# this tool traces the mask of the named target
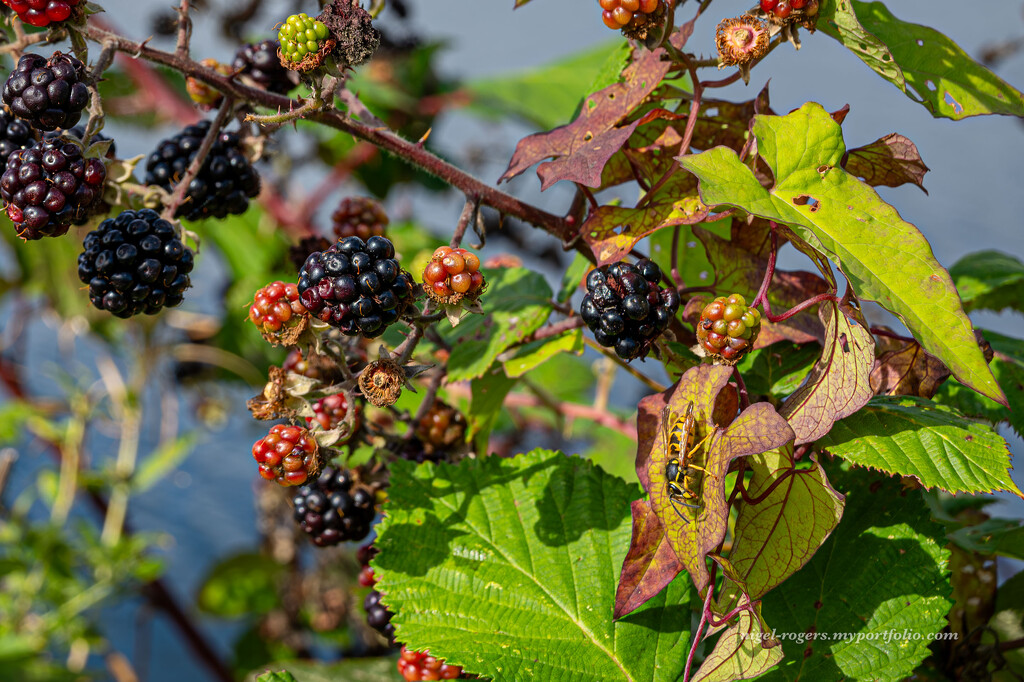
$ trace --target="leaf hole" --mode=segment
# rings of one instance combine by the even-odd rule
[[[714,117],[718,115],[719,111],[718,107],[709,107],[705,112],[705,116],[710,117]]]
[[[842,333],[839,338],[839,343],[844,353],[849,353],[850,351],[848,338],[846,334]]]
[[[935,84],[932,80],[928,79],[929,80],[926,80],[925,84],[929,91],[934,92],[938,89],[937,88]]]
[[[922,39],[918,39],[917,41],[916,39],[916,43],[919,47],[923,47],[924,46],[924,42]]]
[[[963,106],[947,91],[944,97],[944,102],[948,105],[952,106],[956,114],[962,114],[964,110]]]
[[[686,244],[687,248],[688,248],[692,249],[697,247],[697,243],[694,241],[688,241]]]
[[[698,276],[700,280],[704,281],[708,280],[709,276],[709,275],[708,271],[704,270],[706,271],[701,271]]]
[[[793,198],[793,203],[802,206],[810,206],[810,211],[813,213],[820,209],[820,204],[818,200],[808,195],[801,195]]]
[[[593,134],[589,132],[584,135],[584,141],[589,142],[594,138]]]

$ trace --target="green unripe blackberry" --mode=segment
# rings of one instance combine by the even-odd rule
[[[295,15],[289,16],[285,23],[281,25],[278,34],[280,45],[280,55],[283,65],[295,67],[305,60],[308,54],[317,54],[329,38],[329,31],[323,23],[303,13]]]
[[[739,360],[745,351],[752,346],[760,330],[761,315],[756,309],[747,306],[744,298],[739,294],[733,294],[728,297],[718,297],[704,308],[697,326],[697,336],[702,348],[709,356],[719,358],[732,365]]]

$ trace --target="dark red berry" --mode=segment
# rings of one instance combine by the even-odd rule
[[[351,236],[356,236],[365,241],[374,236],[384,236],[389,219],[381,204],[374,199],[362,197],[348,197],[343,199],[332,215],[332,228],[335,236],[339,241]]]
[[[461,667],[445,664],[442,660],[425,653],[410,651],[403,645],[397,665],[399,672],[406,681],[453,679],[459,678],[463,672]]]
[[[296,86],[290,71],[286,69],[281,65],[277,52],[280,44],[275,40],[265,40],[259,43],[243,45],[237,52],[232,65],[235,72],[241,76],[251,78],[256,85],[270,92],[281,94],[286,94]]]

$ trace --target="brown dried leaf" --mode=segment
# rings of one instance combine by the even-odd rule
[[[610,206],[602,206],[595,210],[581,228],[582,238],[590,245],[599,265],[617,261],[627,254],[639,240],[661,228],[701,222],[707,218],[707,209],[697,197],[695,177],[686,173],[675,173],[643,208],[626,208]]]
[[[869,377],[871,390],[877,395],[912,395],[927,398],[933,397],[941,385],[951,374],[948,368],[938,359],[924,350],[917,341],[898,339],[885,336],[879,336],[876,351],[878,357]]]
[[[683,569],[665,535],[664,528],[656,513],[652,510],[649,501],[640,499],[632,502],[633,527],[631,545],[623,563],[615,601],[614,618],[619,618],[637,609],[667,586]]]
[[[869,185],[896,187],[906,183],[913,183],[928,193],[923,184],[924,176],[930,169],[925,165],[915,144],[903,135],[892,133],[865,146],[849,150],[843,165],[848,172],[863,179]]]

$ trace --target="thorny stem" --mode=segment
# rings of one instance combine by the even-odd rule
[[[566,243],[572,243],[575,249],[593,262],[594,257],[589,247],[578,239],[578,228],[572,225],[563,217],[549,213],[517,198],[493,188],[462,170],[440,159],[420,145],[407,141],[391,131],[377,129],[330,108],[325,108],[307,115],[307,119],[350,134],[370,143],[435,176],[466,194],[478,196],[482,204],[541,228]],[[167,66],[207,84],[230,97],[274,110],[288,110],[301,103],[287,97],[248,86],[198,63],[129,39],[90,24],[82,30],[85,35],[96,42],[113,41],[119,51]]]
[[[183,204],[190,184],[197,176],[222,129],[234,108],[234,98],[229,95],[224,100],[217,115],[206,134],[195,156],[191,162],[184,175],[177,184],[169,202],[162,213],[163,218],[173,223],[177,209]]]
[[[475,196],[467,196],[465,203],[449,245],[453,249],[459,247],[469,225],[474,222],[479,212],[480,204],[479,198]]]
[[[277,114],[262,115],[256,114],[247,114],[244,121],[253,122],[263,125],[276,125],[279,127],[284,124],[296,120],[301,119],[311,112],[319,110],[323,107],[323,102],[316,99],[310,99],[297,108],[291,108],[286,112],[281,112],[279,109]]]
[[[178,25],[175,55],[179,57],[187,59],[189,55],[190,40],[192,31],[192,22],[190,16],[190,0],[181,0],[177,10],[178,16]]]
[[[23,23],[14,15],[11,19],[11,25],[15,36],[15,40],[0,47],[0,54],[11,53],[16,63],[26,47],[40,43],[47,44],[62,41],[67,35],[66,29],[62,29],[26,34],[23,29]]]

